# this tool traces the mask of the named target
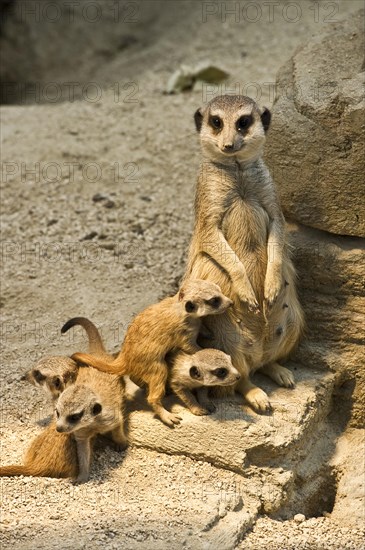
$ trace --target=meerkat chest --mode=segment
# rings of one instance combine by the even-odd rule
[[[250,186],[242,186],[235,192],[227,206],[223,220],[222,226],[222,230],[228,242],[236,248],[240,249],[243,248],[253,250],[259,247],[266,245],[270,220],[269,216],[260,198]]]

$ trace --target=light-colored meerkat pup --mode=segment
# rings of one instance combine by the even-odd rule
[[[190,246],[187,270],[184,280],[201,278],[218,284],[224,294],[233,300],[234,306],[220,316],[207,318],[206,325],[214,337],[208,341],[198,340],[205,347],[215,347],[228,353],[242,376],[236,388],[256,410],[263,412],[271,408],[267,394],[251,382],[249,374],[259,369],[280,385],[290,387],[294,385],[293,374],[277,362],[286,358],[296,345],[303,328],[303,314],[297,297],[295,272],[289,253],[284,220],[274,183],[262,158],[262,151],[271,116],[267,109],[261,111],[253,100],[247,97],[223,95],[210,101],[205,108],[197,111],[194,118],[199,133],[203,158],[198,179],[195,203],[195,226]]]
[[[54,402],[56,402],[59,396],[65,389],[67,387],[75,382],[78,371],[78,367],[77,363],[67,356],[46,356],[37,362],[35,366],[24,375],[21,379],[28,381],[34,386],[42,388],[45,392],[52,400]]]
[[[121,450],[127,446],[127,439],[124,432],[123,411],[124,383],[120,377],[106,374],[90,368],[81,367],[75,384],[66,388],[59,398],[55,408],[56,421],[51,423],[41,434],[37,436],[27,451],[23,465],[13,465],[0,467],[0,476],[9,476],[22,475],[52,477],[76,477],[76,483],[88,481],[91,461],[93,440],[97,434],[108,434]]]
[[[87,354],[77,353],[71,357],[75,360],[90,365],[105,372],[123,375],[129,375],[132,381],[140,385],[146,384],[148,388],[147,400],[155,413],[163,422],[171,427],[180,422],[180,417],[168,411],[163,407],[162,402],[165,392],[169,369],[166,360],[167,354],[175,350],[180,350],[191,355],[200,349],[196,342],[201,325],[201,318],[210,315],[214,316],[223,313],[232,303],[230,299],[223,295],[218,285],[207,281],[189,280],[179,291],[175,296],[166,298],[160,302],[149,307],[137,315],[128,328],[121,350],[117,358],[111,362],[99,359]]]
[[[69,357],[65,356],[47,356],[38,361],[36,365],[21,378],[27,381],[35,386],[40,387],[50,396],[53,402],[56,402],[59,396],[67,387],[75,382],[78,372],[79,365]],[[69,320],[62,328],[62,334],[72,327],[78,325],[82,326],[85,330],[87,334],[90,353],[99,357],[110,357],[106,351],[99,332],[96,326],[86,318],[80,317]]]
[[[215,405],[208,399],[208,391],[210,387],[221,387],[230,386],[236,383],[240,378],[240,374],[233,366],[230,356],[221,351],[214,349],[203,349],[192,354],[188,354],[181,351],[172,354],[167,360],[169,364],[168,385],[171,389],[181,400],[194,415],[205,415],[209,414],[215,410]],[[197,400],[193,393],[193,392],[197,393]]]

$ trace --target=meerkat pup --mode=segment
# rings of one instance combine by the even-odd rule
[[[240,378],[240,374],[233,366],[230,356],[216,349],[202,349],[193,354],[188,354],[181,351],[172,354],[167,359],[169,366],[168,385],[171,389],[181,400],[194,415],[207,415],[215,410],[215,405],[208,400],[208,391],[209,387],[224,386],[230,386],[236,383]],[[193,394],[194,390],[197,394],[197,400]]]
[[[250,382],[249,374],[259,369],[280,385],[290,387],[294,385],[293,373],[276,362],[287,357],[297,343],[303,327],[303,316],[295,288],[295,272],[289,253],[284,220],[274,183],[262,158],[262,151],[271,116],[267,108],[261,111],[255,102],[248,97],[224,95],[214,99],[195,113],[195,124],[199,133],[203,158],[198,179],[195,203],[195,225],[190,247],[187,270],[184,280],[199,278],[216,283],[233,302],[233,307],[220,316],[207,318],[206,324],[214,340],[199,340],[203,347],[213,347],[223,350],[232,357],[233,364],[242,375],[236,386],[252,407],[261,412],[271,409],[267,394]]]
[[[123,405],[124,385],[123,380],[116,376],[106,374],[93,369],[81,367],[76,383],[68,388],[60,395],[55,410],[56,420],[34,439],[25,456],[24,465],[13,465],[0,467],[0,476],[9,476],[22,475],[52,477],[76,477],[76,482],[81,483],[87,481],[89,477],[93,442],[96,434],[106,434],[110,436],[120,449],[125,448],[128,442],[124,432],[123,413]]]
[[[53,402],[56,402],[59,396],[65,389],[67,387],[75,382],[78,371],[78,367],[77,363],[67,356],[47,356],[38,361],[36,365],[23,376],[21,380],[26,380],[35,386],[43,389],[47,395],[51,398]]]
[[[148,385],[148,395],[147,400],[155,413],[164,423],[172,427],[182,419],[163,408],[162,401],[165,392],[169,369],[166,360],[166,355],[175,350],[181,350],[189,354],[194,353],[200,349],[196,342],[201,325],[201,318],[207,316],[215,316],[224,312],[233,302],[223,295],[218,285],[208,281],[192,280],[186,282],[177,294],[149,307],[137,315],[128,328],[121,350],[117,358],[111,362],[99,359],[87,354],[77,353],[71,357],[75,360],[90,365],[105,372],[123,375],[128,374],[133,381],[139,385],[144,384]]]
[[[30,370],[22,378],[35,386],[40,387],[50,396],[53,402],[56,402],[62,392],[70,385],[74,383],[77,377],[79,365],[69,357],[65,356],[48,356],[43,358]],[[79,325],[83,327],[87,333],[89,348],[89,353],[101,357],[111,358],[106,351],[99,332],[96,326],[86,318],[78,317],[70,320],[62,327],[61,332],[64,333],[74,326]]]

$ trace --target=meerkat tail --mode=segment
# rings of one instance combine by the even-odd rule
[[[21,476],[19,475],[28,476],[38,476],[42,475],[38,472],[35,472],[35,469],[30,466],[20,465],[10,465],[8,466],[0,467],[0,477]]]
[[[125,366],[123,359],[119,358],[115,359],[113,362],[109,363],[103,360],[88,354],[82,353],[74,353],[71,357],[73,360],[93,367],[103,372],[114,374],[122,375],[127,374]]]
[[[62,334],[66,333],[71,327],[78,325],[82,326],[85,330],[87,334],[89,342],[89,352],[93,354],[107,353],[106,351],[99,332],[97,328],[91,321],[86,318],[82,317],[75,317],[66,322],[62,328],[61,331]]]

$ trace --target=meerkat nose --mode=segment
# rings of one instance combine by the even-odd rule
[[[62,426],[58,425],[56,427],[56,431],[60,433],[64,432],[65,430],[66,429]]]
[[[241,377],[241,375],[239,374],[237,375],[236,376],[236,380],[239,380]]]
[[[229,152],[233,151],[234,147],[234,145],[232,144],[225,144],[223,148],[224,148],[224,151]]]

